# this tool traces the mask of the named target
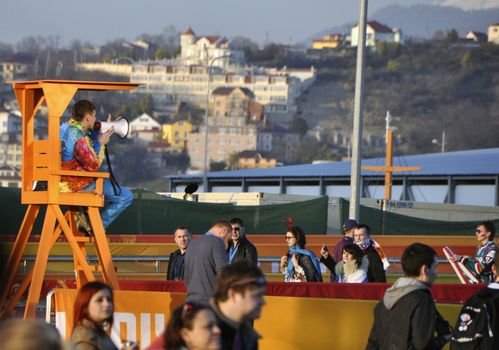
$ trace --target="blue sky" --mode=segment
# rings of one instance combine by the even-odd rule
[[[132,40],[142,33],[160,34],[166,26],[172,25],[182,32],[191,24],[196,34],[216,34],[231,37],[240,35],[245,36],[261,44],[265,42],[267,37],[272,41],[283,43],[298,42],[326,28],[358,20],[360,0],[177,0],[87,0],[83,1],[67,0],[4,0],[0,6],[0,42],[15,43],[24,37],[32,35],[61,35],[64,44],[68,44],[73,38],[98,44],[102,44],[109,40],[120,38]],[[419,3],[435,3],[437,0],[369,0],[369,14],[389,4],[409,5]]]

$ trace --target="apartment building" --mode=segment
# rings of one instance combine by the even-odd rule
[[[258,132],[257,145],[257,151],[270,152],[278,156],[278,161],[286,163],[293,162],[295,159],[295,150],[296,146],[300,141],[300,134],[290,131],[287,127],[276,124],[274,125],[270,125],[260,128]]]
[[[11,82],[15,80],[24,80],[28,78],[30,67],[32,67],[34,59],[29,54],[21,53],[16,53],[0,62],[0,81]]]
[[[255,96],[249,89],[243,88],[218,88],[211,94],[208,123],[208,163],[215,162],[227,161],[231,155],[247,150],[255,150],[257,143],[257,127],[263,119],[263,114],[262,110],[255,101]],[[191,160],[191,167],[199,169],[204,169],[205,141],[204,125],[197,132],[193,132],[188,135],[187,149]]]
[[[231,41],[221,36],[203,36],[197,37],[190,27],[186,32],[181,34],[181,52],[175,60],[153,61],[146,61],[134,63],[129,81],[144,84],[135,91],[139,93],[151,94],[159,101],[174,104],[180,102],[188,102],[203,108],[206,106],[206,101],[211,92],[221,87],[240,87],[248,89],[254,93],[256,101],[264,106],[267,115],[274,113],[290,113],[294,111],[296,98],[302,94],[316,79],[316,71],[314,67],[307,69],[289,69],[285,67],[281,69],[255,67],[242,65],[245,60],[243,52],[237,50],[232,46]]]
[[[0,165],[0,187],[20,188],[21,186],[21,178],[19,170],[14,167],[13,166],[4,164],[5,165]]]
[[[210,93],[214,90],[221,87],[240,87],[248,89],[254,93],[256,102],[263,105],[266,113],[286,113],[294,111],[295,99],[315,81],[316,71],[313,67],[308,70],[299,70],[283,69],[279,70],[247,69],[241,69],[229,72],[216,68],[212,68],[209,75],[206,66],[165,66],[154,63],[146,63],[142,64],[135,64],[132,69],[131,81],[144,84],[138,88],[136,92],[151,94],[169,103],[186,102],[205,108],[209,88]],[[208,75],[210,80],[208,85]]]

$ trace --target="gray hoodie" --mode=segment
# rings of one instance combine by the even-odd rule
[[[408,294],[416,290],[421,289],[429,289],[429,286],[424,283],[413,278],[405,277],[401,277],[388,289],[386,291],[383,300],[384,305],[388,309],[392,309],[399,299]]]

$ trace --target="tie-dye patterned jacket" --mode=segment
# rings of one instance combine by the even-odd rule
[[[65,170],[84,171],[96,172],[101,165],[104,158],[104,154],[105,146],[101,144],[98,138],[99,133],[90,131],[86,131],[82,128],[81,123],[71,118],[67,123],[60,125],[61,151],[61,169]],[[87,177],[63,176],[61,178],[60,190],[66,192],[75,192],[84,188],[96,180],[95,178]]]

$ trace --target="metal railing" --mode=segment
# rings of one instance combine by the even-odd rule
[[[154,262],[155,266],[154,273],[161,273],[161,263],[169,261],[169,256],[115,256],[111,259],[115,262]],[[259,264],[264,263],[272,263],[272,272],[278,272],[279,270],[278,266],[280,261],[280,256],[265,256],[258,259]],[[51,262],[73,262],[74,260],[73,255],[58,255],[56,256],[49,256],[48,261]],[[22,261],[23,270],[26,274],[28,271],[28,263],[35,261],[36,256],[23,256]],[[98,263],[98,257],[95,255],[87,255],[87,261],[90,263]],[[397,264],[401,262],[401,258],[397,257],[388,257],[388,262]],[[448,263],[447,259],[443,258],[438,258],[437,260],[439,264]]]

